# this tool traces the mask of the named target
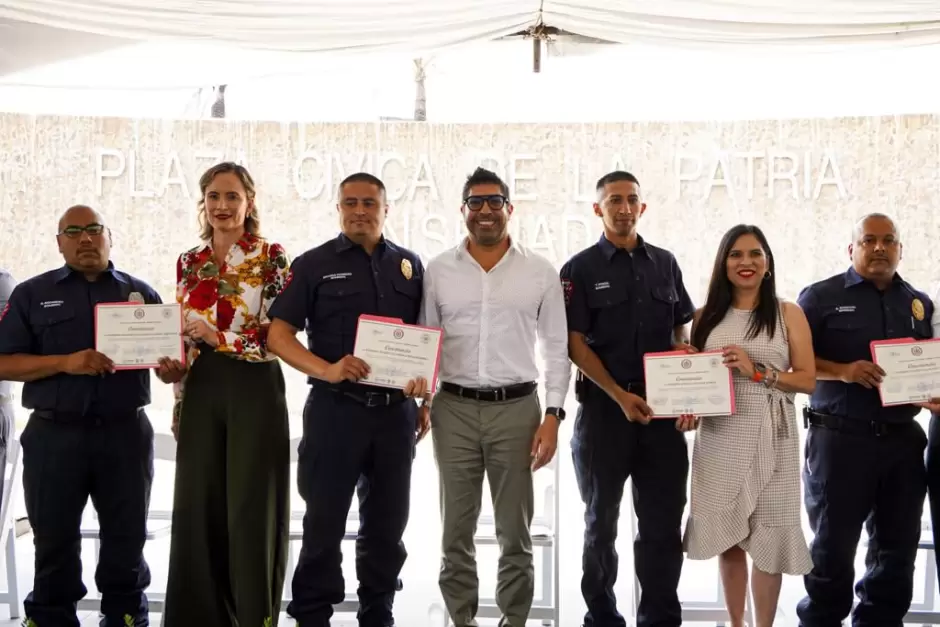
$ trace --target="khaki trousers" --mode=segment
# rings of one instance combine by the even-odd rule
[[[487,476],[493,501],[496,535],[500,549],[496,602],[502,614],[500,627],[524,627],[532,604],[534,589],[534,571],[530,530],[534,507],[531,445],[542,416],[537,393],[512,401],[489,402],[466,399],[443,391],[435,397],[431,412],[433,446],[439,472],[441,512],[443,527],[441,572],[439,583],[450,618],[457,627],[475,627],[479,601],[479,585],[474,537],[481,508],[483,477]]]

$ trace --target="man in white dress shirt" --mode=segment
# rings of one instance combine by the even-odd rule
[[[433,258],[426,269],[422,312],[423,324],[444,329],[440,368],[441,388],[430,409],[434,449],[439,471],[443,525],[442,564],[439,582],[450,618],[457,627],[475,626],[479,599],[474,537],[480,511],[484,473],[488,476],[500,552],[496,601],[502,615],[500,627],[524,627],[535,593],[530,528],[533,516],[533,471],[549,463],[554,455],[570,377],[564,297],[557,272],[549,261],[511,240],[507,225],[513,210],[507,185],[494,173],[479,167],[464,184],[462,211],[470,235],[459,245]],[[543,414],[537,392],[536,338],[546,367],[546,408]]]

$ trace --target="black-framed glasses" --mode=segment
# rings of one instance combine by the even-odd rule
[[[97,236],[102,234],[105,229],[104,225],[94,223],[83,226],[70,225],[57,234],[62,235],[73,239],[81,237],[82,233],[87,233],[91,236]]]
[[[476,212],[482,210],[485,203],[491,211],[498,211],[504,208],[509,199],[502,195],[497,194],[495,195],[478,195],[468,196],[464,202],[470,211]]]

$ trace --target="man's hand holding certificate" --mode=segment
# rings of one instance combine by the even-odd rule
[[[112,360],[115,370],[157,368],[165,358],[185,362],[182,332],[182,317],[180,304],[100,303],[95,308],[95,349]]]
[[[353,355],[367,364],[368,372],[361,382],[367,384],[404,390],[410,381],[421,378],[427,382],[428,388],[433,390],[437,376],[442,335],[442,330],[405,324],[399,320],[363,315],[359,319]]]
[[[730,415],[734,413],[734,399],[731,370],[724,364],[722,352],[689,353],[683,352],[651,353],[644,356],[646,400],[656,418],[677,417],[686,415],[703,416]]]
[[[940,340],[925,340],[902,339],[871,342],[872,361],[885,372],[879,388],[883,406],[926,403],[940,396]]]

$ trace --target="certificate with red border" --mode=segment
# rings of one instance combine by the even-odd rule
[[[879,388],[882,406],[890,406],[924,402],[940,396],[940,339],[918,340],[912,338],[872,341],[870,347],[873,362],[885,371],[885,376]]]
[[[185,351],[182,333],[183,325],[182,309],[178,303],[164,304],[146,304],[131,302],[101,303],[95,307],[95,349],[113,360],[116,370],[140,369],[158,367],[160,359],[165,357],[185,363]]]
[[[399,389],[404,388],[410,380],[422,377],[428,382],[429,389],[435,389],[438,376],[443,329],[406,324],[398,319],[367,315],[360,315],[358,322],[353,354],[364,361],[371,368],[368,377],[359,381],[366,384]]]
[[[683,415],[710,416],[732,415],[736,409],[731,370],[723,364],[723,357],[720,351],[693,353],[681,351],[644,354],[646,401],[653,412],[653,418],[674,417]]]

